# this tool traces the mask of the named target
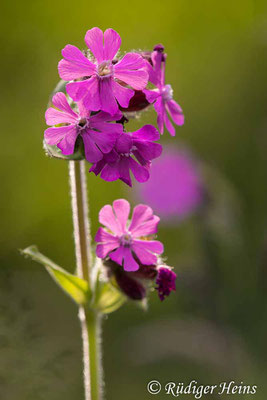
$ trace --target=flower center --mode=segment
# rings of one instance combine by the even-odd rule
[[[168,84],[164,86],[161,91],[162,96],[164,101],[166,101],[166,102],[172,99],[173,97],[173,90],[171,86],[171,85]]]
[[[107,77],[111,75],[113,71],[113,67],[111,61],[103,61],[102,63],[98,65],[98,75],[101,77]]]
[[[121,236],[120,240],[120,244],[123,246],[127,247],[131,247],[130,246],[132,242],[132,238],[130,233],[129,232]]]
[[[84,130],[89,127],[89,120],[86,118],[81,118],[79,121],[79,122],[77,126],[80,133]]]
[[[129,151],[130,152],[124,153],[120,153],[120,156],[129,157],[134,154],[133,153],[133,152],[138,149],[137,148],[134,144]]]

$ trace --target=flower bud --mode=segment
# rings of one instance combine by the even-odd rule
[[[139,271],[131,272],[127,272],[121,268],[122,267],[110,259],[106,259],[104,262],[104,266],[108,269],[106,271],[109,278],[114,277],[117,284],[123,293],[132,300],[140,300],[144,299],[147,295],[148,280],[153,280],[157,274],[156,267],[154,266],[146,266],[140,265]]]
[[[135,90],[135,92],[134,96],[130,99],[129,106],[126,108],[121,108],[120,106],[120,110],[125,113],[131,113],[141,111],[150,106],[150,104],[147,100],[145,94],[141,91],[139,91]]]
[[[170,295],[171,291],[175,291],[176,289],[176,281],[177,275],[173,272],[171,268],[164,265],[158,268],[158,273],[156,281],[157,286],[156,287],[160,300],[163,301],[166,297]]]
[[[130,299],[135,300],[141,300],[146,297],[146,289],[144,285],[142,285],[141,281],[138,280],[133,278],[133,273],[126,273],[125,271],[117,269],[115,273],[115,278],[117,283],[120,288]]]

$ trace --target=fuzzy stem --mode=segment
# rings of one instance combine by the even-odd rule
[[[85,161],[69,161],[69,169],[71,193],[74,235],[77,269],[77,273],[79,277],[87,281],[93,290],[91,272],[92,274],[92,258],[90,248],[91,239],[90,236],[90,229],[88,215],[88,211],[87,188],[85,170]],[[94,311],[82,305],[79,310],[79,316],[81,323],[83,350],[84,378],[85,396],[85,400],[101,400],[102,396],[102,375],[100,345],[100,322],[101,316]]]

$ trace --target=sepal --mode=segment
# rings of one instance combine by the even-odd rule
[[[112,277],[103,276],[103,267],[102,260],[96,257],[95,262],[95,266],[92,271],[95,271],[94,286],[94,297],[90,306],[95,309],[101,313],[106,314],[111,313],[117,310],[126,302],[127,298],[119,289],[114,282]]]
[[[98,282],[98,287],[96,292],[95,301],[95,306],[98,311],[104,314],[108,314],[113,312],[119,309],[126,301],[126,297],[122,294],[120,290],[119,290],[109,282]]]

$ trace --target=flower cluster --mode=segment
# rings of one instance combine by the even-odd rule
[[[99,258],[104,259],[104,264],[115,277],[117,284],[126,295],[132,299],[137,300],[143,299],[146,295],[147,288],[148,284],[156,280],[158,293],[161,301],[175,289],[176,274],[172,271],[170,267],[164,265],[159,257],[163,252],[164,248],[162,243],[154,239],[159,221],[159,217],[155,215],[150,207],[142,204],[137,205],[133,210],[132,219],[129,221],[130,207],[130,203],[122,198],[113,202],[113,206],[109,205],[105,205],[100,211],[99,216],[99,221],[105,228],[99,228],[95,237],[95,241],[97,242],[96,253]]]
[[[172,98],[172,87],[165,83],[165,72],[166,56],[162,45],[156,46],[153,52],[130,52],[119,58],[118,53],[121,43],[121,39],[118,33],[112,29],[108,29],[103,33],[101,29],[96,27],[86,31],[85,40],[88,50],[83,52],[73,45],[67,45],[62,51],[63,58],[58,65],[59,76],[66,82],[63,90],[67,93],[57,92],[52,99],[52,106],[46,112],[46,123],[50,126],[45,132],[45,146],[55,146],[61,151],[62,155],[72,157],[78,145],[82,146],[84,156],[88,162],[92,164],[90,170],[106,181],[113,181],[120,179],[128,185],[132,185],[130,171],[138,182],[144,182],[148,180],[151,161],[160,156],[162,151],[161,145],[157,143],[165,126],[172,136],[176,134],[170,118],[178,125],[182,125],[185,121],[180,107]],[[147,108],[151,103],[154,107],[158,115],[157,120],[159,131],[151,125],[146,125],[134,132],[126,132],[124,125],[129,114]]]

